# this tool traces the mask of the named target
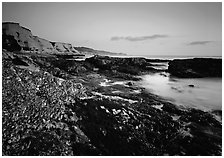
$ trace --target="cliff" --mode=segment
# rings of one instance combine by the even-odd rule
[[[3,49],[5,49],[9,51],[27,51],[43,53],[54,54],[78,54],[79,52],[73,48],[71,44],[67,43],[56,42],[52,42],[41,38],[32,34],[31,30],[28,29],[19,25],[19,23],[6,22],[2,24],[3,42]]]

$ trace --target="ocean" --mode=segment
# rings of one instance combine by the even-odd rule
[[[152,74],[149,74],[142,76],[142,79],[139,84],[143,87],[147,89],[150,93],[153,93],[165,98],[171,102],[182,108],[194,108],[199,109],[205,111],[221,110],[222,108],[222,79],[220,78],[195,78],[187,79],[177,78],[169,75],[169,73],[156,73]]]
[[[194,108],[199,109],[205,111],[222,110],[222,78],[213,78],[209,77],[205,78],[178,78],[170,75],[168,72],[157,73],[152,73],[142,76],[141,75],[142,79],[139,84],[143,87],[147,89],[151,93],[153,93],[165,98],[171,102],[182,108]],[[145,56],[145,58],[152,59],[163,59],[163,60],[167,59],[171,60],[176,59],[185,59],[198,57],[203,58],[222,58],[219,56],[208,56],[204,57],[200,56],[159,56],[152,56],[154,57]],[[153,68],[157,69],[164,70],[168,69],[168,62],[153,62]]]
[[[111,56],[113,57],[126,58],[141,57],[148,59],[157,59],[166,60],[181,59],[185,59],[200,58],[222,58],[222,56],[193,56],[181,55],[183,56],[172,55],[166,56],[168,55],[124,55],[122,56]]]

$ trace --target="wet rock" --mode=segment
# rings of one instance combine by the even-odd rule
[[[13,51],[20,51],[21,49],[21,47],[12,35],[8,35],[4,34],[2,36],[2,45],[3,49],[5,49],[12,52]]]
[[[20,59],[20,58],[17,57],[12,60],[13,64],[17,65],[28,66],[29,66],[27,63]]]
[[[222,116],[222,110],[213,110],[212,113],[218,115],[218,116]]]
[[[128,82],[127,85],[129,86],[133,86],[134,85],[133,82]]]
[[[102,70],[116,70],[116,71],[124,73],[133,75],[137,75],[142,71],[147,71],[147,66],[151,65],[143,58],[119,58],[104,56],[96,56],[86,59],[86,62],[88,62],[92,64],[96,67],[97,67]]]
[[[199,77],[221,77],[222,75],[222,59],[203,58],[195,58],[193,59],[176,59],[172,61],[169,62],[168,72],[175,76],[180,77],[186,78]]]

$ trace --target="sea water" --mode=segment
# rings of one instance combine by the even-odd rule
[[[150,92],[158,95],[168,100],[173,103],[182,108],[194,108],[199,109],[205,111],[222,110],[222,78],[213,78],[209,77],[203,78],[178,78],[173,76],[166,72],[150,73],[146,75],[142,76],[142,81],[140,81],[140,85]],[[173,56],[155,57],[151,57],[145,56],[145,58],[158,59],[167,59],[171,60],[176,59],[184,59],[195,58],[195,56]],[[168,70],[168,62],[151,62],[153,68],[160,70]],[[203,57],[204,58],[222,58],[219,56],[211,57],[213,56]]]
[[[181,107],[187,107],[200,109],[206,111],[217,110],[221,110],[222,104],[222,79],[220,78],[199,78],[183,79],[170,76],[170,74],[166,73],[153,73],[155,74],[150,74],[142,76],[142,81],[140,81],[141,86],[146,88],[150,93],[153,93],[163,97],[177,105]]]
[[[195,108],[200,109],[204,111],[221,110],[222,108],[222,78],[213,78],[209,77],[203,78],[178,78],[173,76],[166,72],[150,73],[146,75],[142,76],[142,80],[140,81],[140,85],[150,92],[158,95],[181,107],[186,108]],[[168,62],[162,62],[156,63],[154,62],[152,67],[156,69],[160,69],[167,70],[168,68]],[[183,57],[171,57],[168,59],[172,59],[176,58],[180,59]],[[214,58],[220,58],[219,56]],[[192,57],[187,57],[190,58]]]

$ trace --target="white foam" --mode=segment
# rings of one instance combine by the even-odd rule
[[[80,97],[81,100],[90,99],[94,98],[94,96],[88,96],[84,97]]]
[[[116,90],[117,91],[112,91],[112,93],[124,93],[122,91]]]
[[[162,111],[163,104],[158,104],[160,105],[153,105],[151,106]]]
[[[110,85],[105,82],[102,82],[98,85],[105,87],[110,86]]]
[[[139,94],[140,93],[142,92],[139,90],[134,90],[131,92]]]
[[[101,109],[103,109],[108,113],[110,113],[108,109],[107,110],[104,106],[100,106]]]
[[[120,100],[128,102],[132,104],[135,103],[139,102],[138,101],[132,100],[131,99],[127,99],[117,96],[110,96],[104,95],[100,93],[96,92],[92,92],[93,94],[99,96],[109,99],[116,100]]]
[[[112,80],[104,79],[104,82],[101,82],[99,85],[104,87],[111,86],[110,84],[107,84]]]
[[[122,111],[119,109],[120,110],[112,109],[114,115],[116,115],[120,113]]]
[[[128,82],[124,81],[118,81],[111,83],[111,85],[124,85]]]

